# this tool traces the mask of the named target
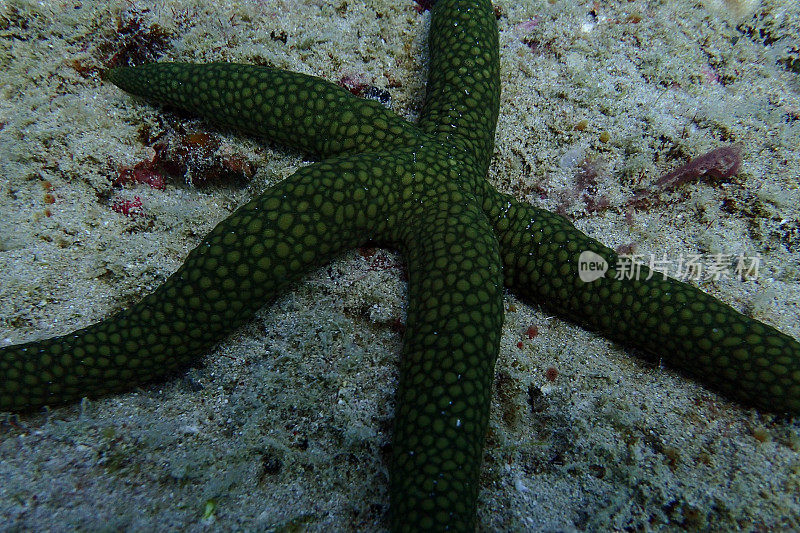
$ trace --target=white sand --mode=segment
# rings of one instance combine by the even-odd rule
[[[702,281],[700,287],[744,312],[800,339],[800,151],[800,79],[784,65],[797,58],[800,12],[797,2],[764,1],[738,30],[726,13],[689,2],[603,2],[593,17],[590,2],[499,1],[503,102],[490,180],[501,189],[545,208],[564,208],[579,228],[612,246],[630,245],[642,254],[762,254],[758,279]],[[405,315],[399,257],[383,252],[372,258],[353,251],[305,280],[229,337],[184,376],[102,400],[9,419],[0,429],[0,529],[35,530],[265,529],[280,526],[373,530],[384,526],[388,506],[386,464],[401,337],[392,326]],[[188,123],[188,129],[214,129],[159,111],[98,80],[97,71],[122,38],[115,33],[117,16],[138,12],[144,28],[157,24],[174,35],[162,59],[260,61],[336,80],[353,74],[391,92],[396,112],[412,119],[422,102],[428,14],[418,15],[410,1],[326,2],[321,0],[217,2],[69,2],[13,0],[0,3],[0,340],[8,344],[70,332],[134,302],[166,278],[209,229],[238,205],[303,164],[302,157],[223,130],[226,148],[256,163],[259,171],[249,187],[200,188],[173,183],[164,192],[144,187],[112,188],[117,169],[152,155],[137,137],[143,126]],[[660,529],[680,526],[719,529],[800,528],[800,425],[731,403],[688,379],[509,295],[478,514],[482,530]],[[692,157],[733,141],[744,143],[743,172],[728,184],[689,184],[626,221],[623,208],[635,190]],[[575,191],[577,164],[585,158],[601,162],[595,196],[608,198],[613,208],[593,215]],[[125,217],[110,209],[115,200],[141,197],[145,217]],[[55,203],[45,204],[44,180],[51,182]],[[544,376],[549,366],[559,371],[552,384]],[[543,392],[531,408],[528,390]],[[540,333],[531,340],[524,333],[532,324]]]

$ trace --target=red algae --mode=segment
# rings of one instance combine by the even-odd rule
[[[669,191],[687,183],[693,182],[706,178],[713,180],[719,180],[729,178],[737,174],[741,167],[743,146],[739,143],[718,148],[695,158],[676,169],[663,175],[648,188],[639,191],[626,203],[628,207],[638,208],[645,207],[656,201],[662,192]]]
[[[733,176],[739,171],[742,161],[742,147],[741,143],[737,143],[718,148],[691,160],[682,166],[662,176],[655,182],[655,186],[663,190],[669,190],[682,184],[707,177],[715,179],[723,179]]]
[[[130,217],[144,214],[142,208],[143,206],[141,197],[135,195],[133,199],[123,199],[115,201],[112,205],[112,210],[125,216]]]

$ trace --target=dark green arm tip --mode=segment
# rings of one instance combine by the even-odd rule
[[[422,132],[375,101],[359,99],[344,88],[317,77],[263,66],[227,63],[194,64],[165,62],[148,64],[136,67],[119,67],[107,71],[105,78],[127,92],[149,100],[203,116],[214,123],[263,137],[323,158],[346,154],[383,151],[419,143]]]
[[[579,231],[566,219],[558,215],[520,203],[508,196],[498,195],[489,212],[500,241],[506,285],[530,300],[542,302],[550,309],[608,337],[651,354],[673,367],[685,371],[730,398],[757,408],[776,413],[800,414],[800,342],[757,320],[747,317],[694,287],[641,266],[639,275],[634,279],[618,276],[614,269],[620,258],[614,251]],[[590,251],[603,258],[611,268],[604,277],[588,282],[582,281],[578,269],[580,253]],[[509,206],[501,211],[498,206]]]
[[[110,82],[116,84],[114,80],[116,68],[108,68],[110,69],[105,69],[100,72],[100,80],[106,82]]]

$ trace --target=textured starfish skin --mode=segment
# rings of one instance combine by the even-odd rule
[[[373,242],[398,248],[408,262],[409,306],[396,409],[390,491],[392,528],[473,530],[480,463],[502,320],[503,286],[617,340],[659,356],[734,399],[771,411],[800,413],[800,343],[769,326],[745,316],[691,286],[643,271],[638,280],[615,279],[616,253],[575,229],[565,218],[515,201],[495,191],[485,180],[499,107],[499,64],[496,22],[488,0],[439,0],[432,18],[430,74],[426,102],[416,126],[321,79],[269,68],[232,64],[158,64],[111,70],[106,78],[131,93],[199,113],[212,121],[266,137],[318,155],[323,161],[306,167],[248,203],[218,225],[160,288],[136,305],[94,325],[64,336],[0,349],[0,410],[18,411],[121,391],[185,366],[312,267],[324,263],[344,249]],[[578,255],[587,250],[602,256],[613,268],[602,278],[587,284],[578,275]]]

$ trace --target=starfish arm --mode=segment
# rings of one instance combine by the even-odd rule
[[[393,157],[378,162],[374,157],[356,156],[319,163],[304,168],[240,208],[216,226],[169,279],[139,303],[89,327],[59,337],[1,348],[0,358],[0,411],[17,411],[65,403],[129,389],[139,383],[151,381],[185,365],[204,351],[310,268],[323,263],[342,250],[381,236],[393,219],[387,212],[387,203],[394,197]]]
[[[475,198],[456,183],[459,167],[434,151],[408,149],[392,154],[367,154],[325,161],[304,168],[239,209],[215,227],[168,280],[138,304],[96,324],[62,336],[0,349],[0,411],[18,411],[126,390],[187,365],[304,272],[324,262],[343,249],[374,241],[397,245],[409,261],[409,308],[395,419],[391,490],[392,519],[395,530],[441,529],[472,530],[474,525],[482,450],[488,419],[494,363],[498,352],[502,319],[502,275],[497,241]]]
[[[391,525],[394,531],[474,531],[475,518],[483,444],[488,421],[493,376],[503,318],[502,301],[502,275],[496,240],[485,216],[476,203],[457,187],[445,182],[436,199],[418,214],[402,248],[408,261],[409,283],[409,308],[396,405],[390,485]],[[430,160],[433,170],[445,165]],[[433,186],[439,176],[433,175],[430,181]]]
[[[484,203],[498,235],[504,267],[505,284],[523,297],[540,302],[547,307],[622,343],[631,345],[661,358],[668,364],[691,373],[698,379],[734,399],[773,412],[800,413],[800,343],[770,326],[741,314],[729,306],[694,287],[640,266],[636,276],[623,275],[633,267],[630,261],[578,230],[564,217],[517,202],[508,196],[496,194],[493,201]],[[604,276],[592,281],[582,281],[579,272],[579,256],[586,251],[592,252],[610,267]]]
[[[388,150],[394,146],[414,144],[419,136],[419,129],[374,101],[361,99],[341,87],[317,77],[268,67],[230,63],[193,64],[164,62],[134,67],[122,67],[108,70],[103,77],[126,91],[152,101],[173,106],[202,116],[212,122],[266,138],[324,158],[338,154]]]
[[[499,110],[499,97],[500,93],[498,33],[495,15],[490,0],[440,0],[434,5],[429,39],[430,61],[426,98],[419,122],[419,127],[448,144],[467,151],[477,162],[484,174],[492,157],[494,136]]]

